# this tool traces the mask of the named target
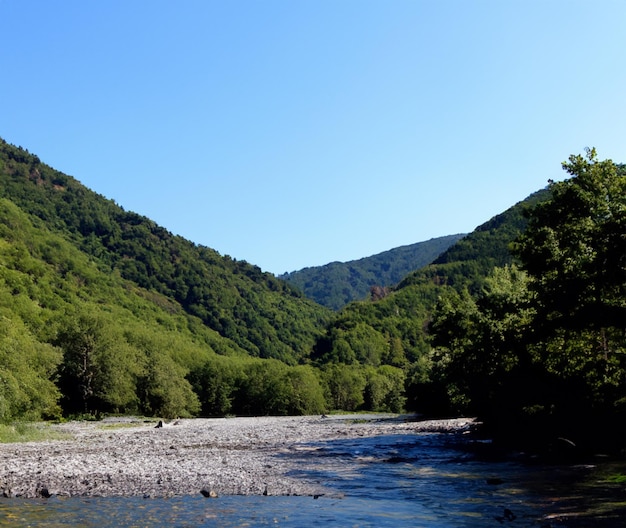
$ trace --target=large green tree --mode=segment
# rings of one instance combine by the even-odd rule
[[[587,149],[586,156],[573,155],[562,166],[572,177],[564,181],[549,183],[553,199],[539,205],[532,211],[528,228],[515,245],[514,250],[521,260],[531,279],[529,285],[533,307],[536,311],[531,345],[553,380],[553,391],[549,402],[553,423],[558,423],[567,434],[580,435],[581,431],[572,426],[584,416],[588,424],[587,431],[596,431],[596,436],[623,446],[626,403],[626,169],[609,160],[599,161],[595,149]],[[596,444],[596,439],[585,439]]]
[[[624,168],[608,160],[598,162],[595,150],[589,149],[586,156],[571,156],[563,166],[572,177],[562,182],[549,182],[551,198],[528,210],[529,226],[511,247],[520,261],[523,274],[512,267],[496,270],[478,295],[452,293],[441,299],[431,325],[436,353],[435,373],[446,386],[451,402],[458,409],[478,414],[499,434],[547,445],[549,439],[565,437],[588,447],[623,447],[626,401],[626,175]]]
[[[525,347],[527,333],[532,321],[532,312],[527,303],[527,276],[515,266],[497,268],[487,279],[480,295],[474,298],[466,291],[459,293],[449,288],[439,301],[430,327],[435,348],[435,375],[445,386],[454,413],[470,413],[490,422],[499,421],[517,407],[526,406],[533,390],[533,386],[519,387],[519,380],[526,378],[529,374],[531,359]]]
[[[623,167],[618,166],[610,160],[598,161],[595,149],[587,149],[587,156],[573,155],[562,166],[573,177],[564,181],[550,183],[551,200],[537,205],[531,212],[529,226],[513,248],[532,278],[531,288],[535,293],[540,319],[549,327],[578,329],[582,327],[598,330],[603,328],[616,327],[623,329],[626,323],[626,175]]]
[[[113,324],[102,317],[91,314],[81,314],[77,316],[69,316],[60,323],[60,329],[54,343],[63,350],[63,360],[59,368],[58,383],[63,395],[63,408],[70,413],[93,413],[103,411],[121,411],[136,410],[138,402],[136,395],[136,378],[139,373],[138,359],[135,351],[126,342]]]
[[[60,393],[50,379],[60,359],[60,351],[48,344],[38,342],[22,321],[16,317],[10,318],[7,310],[0,310],[0,422],[9,422],[16,419],[30,419],[53,418],[59,416],[61,410],[58,404]]]

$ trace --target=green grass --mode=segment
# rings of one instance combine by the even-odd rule
[[[49,424],[16,422],[12,424],[0,424],[0,443],[15,443],[34,442],[50,440],[58,440],[71,439],[71,435],[52,429]]]

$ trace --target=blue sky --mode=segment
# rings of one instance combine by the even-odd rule
[[[174,233],[277,274],[335,261],[346,261],[439,236],[469,231],[553,180],[566,177],[560,165],[569,155],[595,145],[600,157],[626,162],[626,1],[492,0],[405,1],[401,0],[147,0],[92,2],[81,0],[0,0],[0,136],[37,154],[42,160],[130,210],[146,215]]]

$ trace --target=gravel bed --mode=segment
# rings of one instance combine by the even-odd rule
[[[68,440],[7,444],[0,445],[0,493],[5,497],[94,496],[128,496],[163,497],[201,493],[208,497],[223,495],[316,495],[326,493],[320,484],[288,476],[293,467],[292,457],[280,455],[297,453],[304,457],[313,442],[369,436],[426,432],[453,432],[471,427],[472,419],[420,421],[413,418],[387,415],[279,417],[252,417],[179,420],[156,428],[154,423],[131,418],[108,419],[98,422],[71,422],[51,426],[69,436]]]

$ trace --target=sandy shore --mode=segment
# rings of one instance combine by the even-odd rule
[[[183,420],[155,429],[155,423],[129,418],[108,419],[100,422],[73,422],[51,426],[68,435],[69,440],[0,445],[0,493],[6,497],[85,496],[134,496],[157,497],[194,494],[217,495],[313,495],[327,493],[322,483],[303,480],[289,475],[294,463],[292,455],[297,455],[300,464],[308,465],[307,454],[315,451],[314,442],[369,436],[426,432],[447,432],[467,428],[472,424],[470,419],[419,421],[379,415],[356,416],[306,417],[269,417]],[[315,457],[311,456],[310,467],[314,467]]]

